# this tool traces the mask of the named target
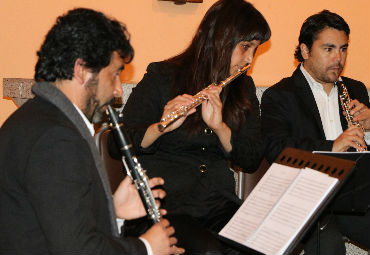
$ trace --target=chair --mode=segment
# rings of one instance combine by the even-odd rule
[[[242,200],[245,200],[254,188],[270,166],[266,159],[263,159],[263,160],[256,171],[252,173],[243,172],[243,169],[235,165],[233,165],[231,169],[235,172],[236,189],[236,193],[238,197]]]
[[[112,158],[109,154],[107,144],[107,139],[108,135],[111,131],[107,125],[103,125],[95,134],[95,142],[98,149],[100,155],[103,161],[105,169],[106,169],[112,192],[113,194],[117,188],[126,175],[126,171],[123,164],[121,160],[117,160]]]

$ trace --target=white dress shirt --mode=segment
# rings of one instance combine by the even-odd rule
[[[343,131],[340,120],[339,110],[338,95],[338,90],[337,86],[333,86],[332,90],[330,92],[328,96],[325,91],[323,85],[315,81],[308,72],[304,68],[301,64],[300,68],[303,74],[308,82],[315,99],[317,107],[319,111],[321,119],[322,124],[326,138],[326,140],[335,140]]]
[[[303,65],[301,65],[300,69],[308,82],[313,93],[320,115],[325,135],[327,140],[335,140],[343,131],[340,120],[339,110],[338,95],[338,90],[335,85],[328,96],[325,92],[322,85],[314,80],[310,74],[304,69]],[[365,133],[364,140],[368,146],[370,143],[370,131]],[[340,76],[338,80],[341,80]]]
[[[89,121],[81,110],[74,104],[73,104],[76,109],[84,121],[90,132],[93,137],[95,133],[94,125]],[[153,255],[153,252],[151,247],[149,243],[145,238],[139,237],[139,238],[144,244],[146,248],[147,252],[148,255]],[[122,227],[124,223],[124,219],[116,218],[118,219],[116,219],[119,231],[120,233]]]

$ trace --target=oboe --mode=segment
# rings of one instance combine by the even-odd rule
[[[348,91],[344,83],[343,82],[338,80],[334,84],[338,86],[339,97],[341,105],[342,108],[345,113],[345,118],[347,122],[348,126],[349,126],[353,125],[358,127],[363,131],[361,132],[365,133],[365,131],[362,125],[358,122],[353,120],[353,116],[350,112],[351,109],[350,109],[348,105],[351,101]],[[356,143],[358,145],[363,149],[361,150],[356,149],[358,150],[356,151],[367,151],[367,147],[362,147],[360,144]]]
[[[155,223],[159,222],[161,216],[159,210],[149,186],[148,179],[146,172],[141,166],[136,157],[132,151],[132,144],[130,144],[126,138],[127,137],[123,132],[120,127],[118,123],[116,115],[114,111],[110,105],[107,108],[107,113],[109,117],[110,123],[111,128],[115,138],[118,143],[122,157],[122,161],[128,174],[131,178],[133,182],[139,193],[141,199],[143,203],[148,216],[151,220]]]
[[[169,125],[180,118],[180,117],[184,116],[192,109],[200,105],[203,101],[207,99],[202,93],[202,90],[195,95],[192,97],[194,97],[194,101],[188,105],[184,106],[185,105],[182,106],[178,109],[165,117],[161,120],[158,126],[158,128],[161,132]],[[240,69],[238,71],[219,83],[218,84],[214,83],[213,83],[209,85],[204,89],[207,89],[212,86],[218,86],[222,88],[229,84],[230,83],[238,77],[244,73],[250,68],[250,64],[247,64],[247,65]]]

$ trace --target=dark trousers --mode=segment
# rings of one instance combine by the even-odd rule
[[[217,234],[226,224],[231,218],[239,207],[238,203],[228,202],[202,219],[183,214],[169,214],[164,217],[169,220],[171,225],[175,227],[175,236],[178,240],[177,246],[182,247],[186,250],[186,255],[238,255],[247,254],[241,251],[220,239]],[[147,219],[141,218],[142,219],[125,222],[125,230],[124,228],[125,235],[138,236],[147,230],[151,223]]]
[[[318,230],[318,226],[316,224],[309,234],[304,247],[305,255],[345,255],[346,251],[343,237],[347,237],[364,249],[370,249],[370,213],[369,211],[364,215],[326,215],[320,222],[320,230]]]
[[[370,214],[369,210],[370,200],[370,173],[369,169],[370,161],[370,155],[366,154],[339,154],[338,157],[356,161],[356,167],[344,185],[340,188],[339,192],[328,207],[328,212],[324,215],[320,217],[320,223],[321,227],[326,226],[323,230],[317,232],[317,226],[314,226],[310,233],[306,235],[305,254],[312,255],[316,254],[325,255],[341,255],[346,253],[343,237],[347,237],[352,241],[364,248],[370,249]],[[318,237],[320,238],[318,243]]]

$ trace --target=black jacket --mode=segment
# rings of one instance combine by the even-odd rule
[[[144,150],[140,145],[146,130],[152,124],[159,121],[162,115],[165,104],[172,99],[170,95],[170,89],[175,73],[174,68],[168,63],[161,62],[150,64],[143,79],[133,90],[123,111],[123,122],[132,140],[140,162],[146,169],[149,176],[162,176],[165,181],[164,187],[167,193],[163,206],[171,213],[184,213],[196,217],[204,217],[224,200],[229,200],[241,203],[235,194],[235,182],[233,173],[229,168],[229,160],[243,168],[247,171],[252,172],[258,167],[263,153],[263,145],[260,134],[259,104],[255,92],[255,88],[252,78],[248,76],[239,77],[235,82],[242,82],[248,96],[253,106],[253,112],[246,117],[246,122],[239,131],[232,131],[231,143],[233,148],[230,154],[226,154],[216,134],[210,132],[204,123],[204,128],[199,134],[189,137],[184,129],[184,124],[179,128],[162,136],[153,144]],[[201,168],[207,170],[202,172]]]
[[[35,84],[32,91],[37,95],[34,99],[28,101],[7,120],[0,130],[0,253],[9,254],[125,254],[146,254],[145,246],[139,239],[129,238],[123,240],[119,238],[117,228],[111,194],[104,169],[92,136],[83,120],[70,101],[53,85],[47,83]]]
[[[262,132],[266,141],[266,156],[269,162],[273,162],[285,147],[290,147],[297,148],[309,151],[331,151],[334,141],[326,140],[319,112],[313,94],[307,81],[298,67],[291,77],[285,78],[265,91],[262,97],[261,104]],[[346,77],[342,77],[344,84],[346,85],[351,99],[356,99],[370,108],[369,97],[365,85],[358,81]],[[343,130],[347,129],[347,123],[340,107],[341,122]]]

